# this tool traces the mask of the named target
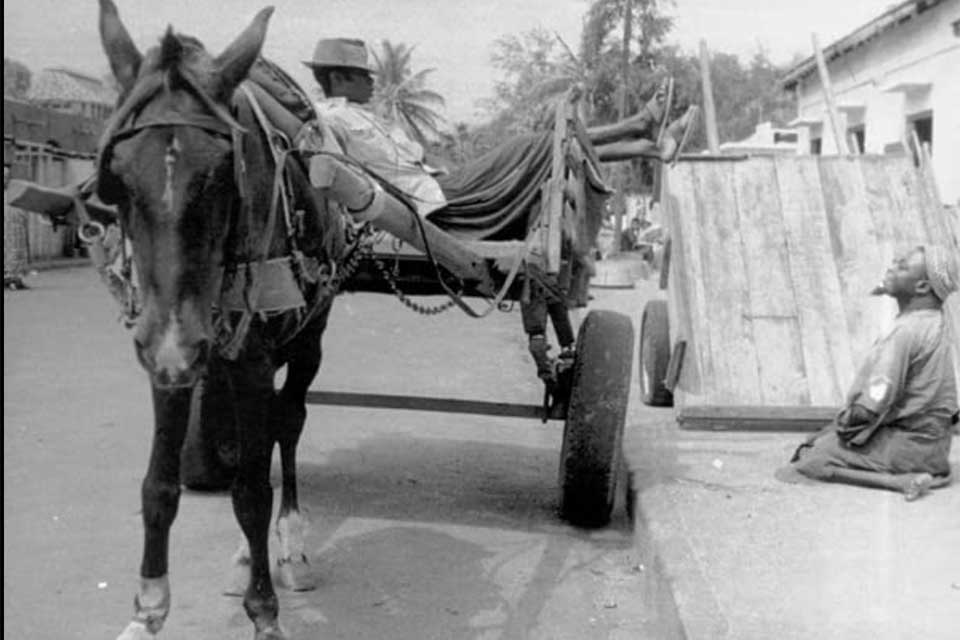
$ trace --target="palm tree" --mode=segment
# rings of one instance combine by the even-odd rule
[[[424,146],[440,138],[445,119],[435,108],[446,103],[439,93],[426,88],[426,78],[436,69],[430,68],[414,72],[411,67],[410,62],[414,48],[403,43],[395,44],[383,39],[380,52],[373,51],[377,74],[377,85],[372,101],[375,111],[386,120],[398,124],[412,137]]]

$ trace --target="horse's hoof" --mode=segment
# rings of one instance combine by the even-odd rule
[[[299,557],[281,558],[277,560],[275,581],[282,587],[295,592],[311,591],[316,589],[317,583],[310,565],[305,555],[300,553]]]
[[[158,637],[149,631],[145,623],[138,621],[131,621],[121,634],[117,638],[116,640],[154,640]]]

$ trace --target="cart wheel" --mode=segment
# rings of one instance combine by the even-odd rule
[[[236,444],[232,424],[217,417],[233,415],[228,411],[216,411],[209,398],[204,398],[205,394],[214,393],[209,379],[204,379],[195,387],[191,402],[190,415],[187,432],[181,452],[181,483],[189,489],[197,491],[223,491],[231,486],[235,473],[235,452]]]
[[[670,359],[669,322],[667,304],[665,300],[651,300],[645,306],[641,323],[641,335],[638,361],[639,365],[640,388],[643,402],[649,406],[662,407],[669,407],[673,405],[673,393],[664,385]]]
[[[634,333],[630,317],[610,311],[591,311],[584,320],[578,334],[570,397],[564,429],[559,475],[562,517],[580,527],[601,527],[609,522],[616,494],[616,488],[622,453],[622,442],[629,392]]]

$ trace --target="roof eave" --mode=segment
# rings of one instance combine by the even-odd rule
[[[832,43],[823,49],[824,61],[829,62],[864,44],[884,32],[940,3],[943,0],[907,0],[889,9],[879,16]],[[805,77],[816,71],[816,59],[811,55],[788,70],[778,83],[783,91],[790,91]]]

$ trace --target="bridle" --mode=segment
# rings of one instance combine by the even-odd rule
[[[192,127],[230,141],[233,151],[235,185],[242,195],[246,189],[246,173],[242,152],[242,140],[246,130],[231,114],[227,108],[213,99],[188,70],[177,67],[175,71],[189,92],[197,98],[207,111],[188,113],[171,110],[146,117],[139,117],[147,105],[170,84],[167,75],[173,71],[158,71],[139,80],[119,107],[108,124],[101,139],[97,161],[98,191],[105,202],[116,205],[118,198],[110,197],[110,193],[116,194],[118,189],[124,189],[110,170],[113,151],[117,144],[147,129],[177,126]],[[125,325],[132,328],[141,310],[138,287],[133,276],[132,254],[127,248],[127,234],[122,223],[118,225],[120,232],[118,257],[106,255],[104,244],[106,231],[102,224],[91,219],[81,198],[77,197],[75,203],[80,219],[81,239],[95,251],[91,251],[96,267],[121,306],[121,315]]]

